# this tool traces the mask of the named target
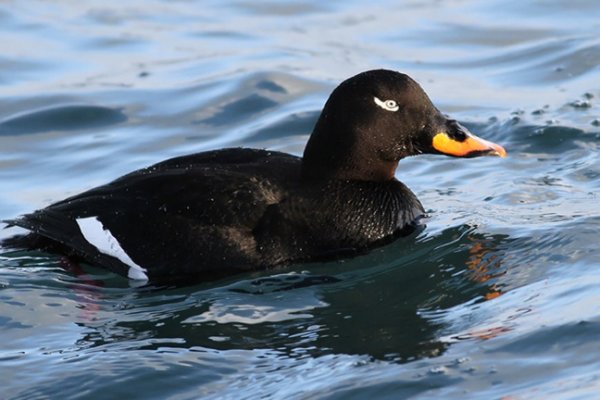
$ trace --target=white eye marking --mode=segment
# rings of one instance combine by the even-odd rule
[[[116,238],[112,235],[110,231],[104,227],[97,217],[88,217],[75,219],[84,238],[99,251],[104,254],[114,257],[130,267],[128,271],[128,278],[136,280],[147,280],[150,278],[144,273],[148,271],[136,263],[128,256]]]
[[[374,101],[376,105],[384,109],[385,110],[394,112],[399,110],[399,106],[395,100],[387,100],[383,101],[376,97],[374,97]]]

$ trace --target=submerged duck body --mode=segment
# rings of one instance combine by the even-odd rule
[[[331,94],[312,133],[302,158],[280,152],[239,148],[217,150],[174,158],[131,173],[106,184],[7,222],[33,232],[10,243],[27,247],[51,247],[137,280],[152,280],[222,276],[238,271],[268,268],[293,262],[318,260],[355,253],[389,240],[410,228],[425,212],[415,194],[393,176],[400,159],[422,153],[437,153],[460,157],[506,154],[502,147],[474,136],[463,127],[439,112],[416,82],[406,75],[388,69],[363,72],[343,82]]]

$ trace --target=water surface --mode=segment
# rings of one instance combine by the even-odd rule
[[[598,392],[600,313],[599,233],[600,139],[600,6],[594,1],[427,1],[326,3],[308,0],[282,3],[173,1],[130,1],[122,4],[24,1],[0,4],[0,219],[12,218],[170,156],[229,146],[269,148],[300,154],[325,99],[338,82],[363,70],[385,67],[409,73],[422,85],[437,106],[482,136],[505,146],[510,157],[461,160],[429,155],[402,160],[396,176],[416,192],[430,214],[425,230],[354,259],[237,276],[187,287],[130,287],[127,280],[97,268],[67,269],[61,257],[39,252],[0,251],[0,387],[5,398],[218,398],[353,399],[376,398],[594,398]],[[13,229],[0,231],[0,238],[17,232]]]

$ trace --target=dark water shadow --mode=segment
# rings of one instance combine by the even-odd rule
[[[79,105],[66,105],[33,111],[7,118],[0,122],[0,136],[14,136],[40,133],[54,131],[65,131],[105,127],[125,122],[129,118],[121,111],[123,110],[99,106]]]
[[[255,114],[269,110],[276,106],[277,102],[255,93],[242,98],[237,99],[225,105],[216,113],[210,117],[200,121],[195,121],[198,123],[207,124],[211,126],[222,126],[249,119]]]
[[[474,132],[494,141],[501,142],[508,152],[509,156],[515,155],[519,157],[522,153],[541,154],[556,157],[575,151],[597,146],[600,141],[600,132],[586,131],[582,129],[560,125],[540,125],[527,120],[526,117],[515,115],[512,119],[497,121],[486,124],[464,122],[466,126]]]
[[[248,145],[252,146],[258,143],[273,140],[279,141],[283,138],[291,136],[308,135],[312,130],[320,114],[321,113],[314,111],[316,112],[309,112],[292,114],[281,120],[271,125],[259,130],[250,137],[247,141]]]
[[[78,323],[85,333],[77,342],[80,351],[93,351],[120,348],[128,350],[160,350],[166,347],[215,351],[271,349],[280,357],[302,358],[336,354],[354,355],[395,362],[404,362],[443,354],[450,344],[440,339],[446,327],[442,319],[430,317],[459,304],[484,301],[503,295],[502,277],[506,268],[503,264],[504,250],[511,239],[505,235],[478,234],[476,228],[461,226],[448,229],[435,236],[408,237],[355,259],[324,264],[306,264],[302,273],[281,271],[277,274],[244,275],[227,280],[190,287],[165,289],[148,288],[134,289],[99,289],[89,285],[75,284],[77,290],[82,290],[89,304],[86,321]],[[109,319],[95,317],[95,309],[103,308],[112,303],[117,303]],[[99,300],[90,302],[90,291]]]

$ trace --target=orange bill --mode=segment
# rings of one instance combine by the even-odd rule
[[[457,157],[474,157],[482,155],[488,155],[506,157],[507,154],[505,150],[502,146],[478,137],[470,133],[466,133],[466,139],[461,141],[451,138],[446,132],[441,132],[436,134],[433,138],[432,144],[435,149],[441,153]]]

